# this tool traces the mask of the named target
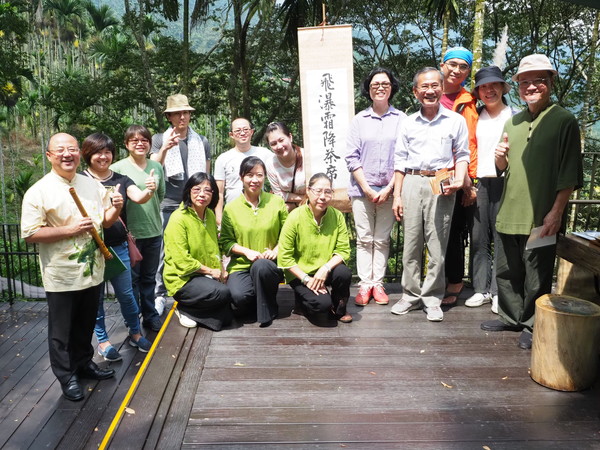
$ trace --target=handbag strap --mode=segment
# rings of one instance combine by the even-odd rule
[[[118,218],[119,220],[122,224],[127,234],[131,234],[127,226],[121,217],[120,215]]]

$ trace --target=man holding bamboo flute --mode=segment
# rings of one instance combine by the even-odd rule
[[[39,244],[40,266],[48,304],[48,339],[51,368],[61,384],[64,396],[69,400],[76,401],[84,398],[83,390],[78,378],[84,378],[101,380],[114,376],[114,369],[100,369],[92,360],[94,352],[91,342],[97,311],[100,285],[104,274],[104,258],[91,234],[94,230],[101,233],[102,227],[108,227],[117,220],[124,201],[117,190],[111,196],[102,185],[88,177],[76,173],[80,160],[79,145],[74,137],[65,133],[58,133],[51,137],[47,145],[46,155],[52,167],[51,171],[31,187],[25,194],[22,205],[21,236],[26,242]],[[73,187],[88,215],[84,218],[69,191]]]

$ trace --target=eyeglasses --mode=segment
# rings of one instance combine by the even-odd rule
[[[471,67],[467,64],[461,64],[454,62],[448,62],[444,64],[452,70],[456,70],[458,68],[460,72],[465,72],[469,70],[470,68]]]
[[[194,196],[196,196],[202,193],[207,194],[213,194],[213,190],[209,188],[203,188],[195,187],[191,189],[191,194]]]
[[[323,195],[326,197],[331,198],[333,195],[333,190],[331,189],[321,189],[309,188],[309,189],[314,195],[319,196]]]
[[[381,88],[383,88],[385,90],[389,89],[391,87],[391,83],[389,82],[375,82],[370,84],[370,88],[374,90],[378,90]]]
[[[51,153],[57,155],[61,155],[67,153],[73,155],[79,153],[80,149],[75,147],[70,147],[66,148],[59,148],[51,150],[47,150]]]
[[[235,135],[247,134],[254,130],[251,128],[246,127],[244,128],[239,128],[231,131]]]
[[[518,87],[521,89],[525,89],[529,88],[529,86],[533,84],[536,88],[543,84],[546,85],[546,84],[548,80],[547,78],[535,78],[537,79],[529,80],[522,80],[518,81]]]
[[[131,139],[127,142],[134,145],[142,144],[145,145],[149,143],[149,140],[144,138],[140,138],[142,139]]]
[[[425,92],[431,89],[433,90],[437,90],[441,88],[441,85],[438,83],[434,83],[430,84],[425,84],[421,85],[416,88],[418,91]]]

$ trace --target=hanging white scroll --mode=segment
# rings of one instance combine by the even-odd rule
[[[335,192],[333,204],[337,208],[347,212],[351,210],[347,189],[350,176],[345,164],[346,144],[346,137],[349,125],[354,115],[352,32],[351,25],[306,27],[298,30],[300,79],[304,145],[306,162],[306,173],[307,181],[314,173],[323,172],[328,174],[333,181]]]

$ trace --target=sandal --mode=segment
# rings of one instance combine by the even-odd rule
[[[337,306],[332,306],[330,311],[334,318],[339,321],[343,323],[348,323],[352,322],[352,316],[346,312],[346,307],[348,299],[339,299]]]
[[[351,315],[350,314],[346,314],[342,316],[336,316],[337,320],[343,323],[348,323],[352,322],[353,319]]]
[[[441,305],[444,306],[453,306],[457,304],[458,299],[464,288],[464,282],[463,284],[459,291],[457,292],[453,292],[447,291],[444,293],[444,297],[442,300]]]

